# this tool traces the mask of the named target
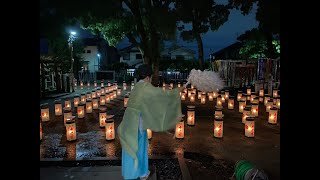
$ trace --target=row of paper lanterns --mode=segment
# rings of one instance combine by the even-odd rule
[[[125,92],[127,89],[127,85],[125,81],[123,81],[123,83],[122,87]],[[103,89],[105,85],[104,86],[104,82],[103,79],[100,83],[100,88]],[[82,81],[80,81],[80,88],[83,89],[84,87],[84,85]],[[98,88],[98,85],[96,81],[94,81],[94,88]],[[90,82],[87,82],[87,88],[90,89],[91,87]],[[131,85],[131,91],[134,87],[134,83],[132,80]],[[107,86],[108,87],[112,86],[111,85],[110,81],[108,81]],[[116,80],[113,84],[117,86],[117,82]],[[74,84],[75,88],[77,88],[77,83]]]

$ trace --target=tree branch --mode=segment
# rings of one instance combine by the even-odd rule
[[[141,44],[137,42],[133,35],[130,33],[125,36],[128,38],[129,42],[136,46],[136,47],[141,48]]]

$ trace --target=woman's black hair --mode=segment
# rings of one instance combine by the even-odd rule
[[[152,68],[151,66],[146,64],[143,64],[139,66],[136,72],[138,76],[139,81],[141,79],[143,79],[149,76],[150,78],[152,74]]]

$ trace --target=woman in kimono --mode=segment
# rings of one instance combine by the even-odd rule
[[[126,110],[117,131],[122,148],[122,176],[126,179],[147,179],[150,173],[148,169],[148,146],[147,129],[151,129],[152,131],[159,132],[166,131],[175,127],[176,122],[180,120],[182,116],[181,111],[181,102],[179,92],[183,90],[185,87],[176,88],[172,90],[162,90],[162,88],[154,87],[151,83],[152,70],[150,65],[143,64],[136,70],[140,80],[135,86],[130,95]]]

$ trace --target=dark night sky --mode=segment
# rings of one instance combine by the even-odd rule
[[[206,33],[202,35],[204,50],[204,58],[207,59],[209,58],[210,48],[214,52],[219,50],[236,42],[236,38],[247,30],[257,27],[259,23],[256,21],[255,17],[257,6],[254,6],[251,12],[247,16],[243,16],[239,10],[232,10],[230,13],[229,20],[218,29],[215,33],[210,30]],[[179,45],[189,48],[195,51],[197,56],[197,43],[194,41],[189,43],[182,40],[179,36],[177,36]],[[90,37],[91,33],[87,31],[83,30],[78,27],[74,27],[81,37]],[[122,48],[130,45],[127,39],[122,40],[117,46],[117,48]],[[219,0],[222,2],[225,0]]]

